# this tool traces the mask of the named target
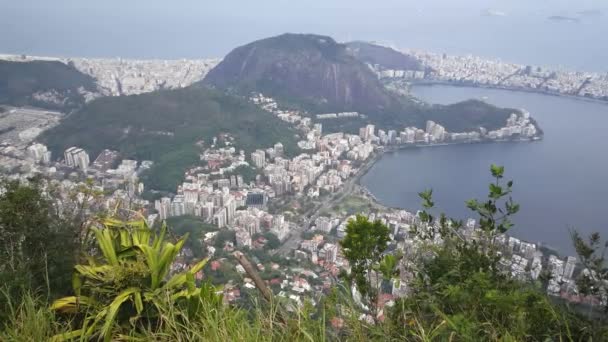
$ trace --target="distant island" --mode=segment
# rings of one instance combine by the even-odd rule
[[[575,17],[564,16],[558,15],[554,15],[556,16],[551,16],[547,18],[552,21],[563,22],[569,22],[576,23],[580,22],[580,19]]]
[[[603,15],[603,14],[602,10],[596,9],[593,9],[589,10],[580,11],[577,13],[581,16],[590,17],[598,17]]]
[[[503,17],[507,16],[507,13],[499,10],[491,9],[487,9],[483,11],[482,10],[482,15],[487,16],[494,16]]]

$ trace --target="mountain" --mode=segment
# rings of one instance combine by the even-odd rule
[[[359,41],[346,43],[347,50],[356,58],[362,62],[373,65],[379,65],[382,69],[405,70],[411,70],[420,71],[424,70],[424,67],[419,60],[412,56],[400,52],[388,47],[378,45],[371,43]]]
[[[351,55],[342,44],[338,44],[331,37],[309,34],[285,34],[261,40],[236,48],[225,57],[222,62],[208,73],[203,82],[218,88],[244,93],[254,91],[304,104],[322,111],[346,110],[377,111],[392,107],[395,101],[386,91],[373,72],[364,64]]]
[[[95,79],[78,71],[73,67],[58,61],[30,61],[26,62],[8,61],[0,61],[0,104],[6,104],[16,106],[28,105],[57,110],[68,111],[76,108],[85,103],[85,98],[88,94],[97,92]]]
[[[259,40],[235,49],[226,56],[223,61],[208,73],[202,83],[224,90],[244,95],[254,92],[259,92],[277,99],[281,104],[298,108],[313,114],[328,112],[356,111],[366,115],[362,118],[331,120],[323,121],[324,130],[356,132],[361,125],[371,122],[384,129],[398,129],[410,125],[424,128],[426,120],[437,120],[449,130],[455,132],[475,130],[482,126],[489,129],[495,129],[504,125],[508,116],[514,110],[500,109],[480,101],[475,101],[449,106],[431,106],[388,90],[366,64],[371,61],[384,62],[387,66],[420,67],[407,57],[393,50],[364,43],[339,44],[330,37],[310,34],[284,34],[279,36]]]
[[[203,140],[207,142],[220,133],[228,133],[236,138],[235,144],[237,148],[250,152],[257,148],[267,148],[279,141],[283,143],[287,154],[297,151],[295,132],[285,123],[275,116],[240,98],[201,86],[192,86],[181,89],[160,91],[138,95],[99,98],[88,103],[81,109],[63,119],[59,125],[43,133],[40,139],[49,146],[55,156],[62,156],[65,149],[71,146],[79,146],[88,151],[92,161],[100,151],[107,148],[119,151],[123,157],[155,161],[154,165],[146,177],[146,186],[157,190],[175,191],[176,185],[182,180],[185,169],[199,161],[197,142]]]

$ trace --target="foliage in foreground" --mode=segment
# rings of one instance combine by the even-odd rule
[[[388,316],[384,323],[391,335],[416,340],[422,330],[433,340],[459,340],[482,341],[509,340],[562,340],[575,341],[608,338],[607,327],[601,327],[601,321],[594,321],[580,315],[561,305],[554,304],[543,291],[530,283],[512,278],[501,262],[503,255],[500,245],[496,242],[499,235],[508,232],[513,225],[511,219],[520,209],[511,197],[513,182],[503,182],[504,168],[492,165],[491,172],[494,181],[489,186],[488,198],[482,201],[470,200],[466,205],[479,216],[479,231],[465,231],[462,222],[446,217],[443,213],[436,219],[431,213],[434,206],[431,190],[420,193],[423,203],[424,210],[419,213],[419,222],[411,228],[410,237],[422,243],[422,248],[410,250],[405,259],[416,261],[405,265],[402,269],[413,277],[407,285],[408,295],[397,301],[392,309],[385,309]],[[397,272],[386,261],[386,240],[382,238],[388,233],[388,228],[379,221],[371,223],[361,216],[349,223],[346,236],[342,243],[344,254],[351,264],[352,272],[351,278],[364,296],[373,288],[380,290],[372,280]],[[585,278],[595,292],[587,291],[597,295],[601,288],[599,279],[605,274],[603,254],[594,252],[600,240],[596,235],[587,246],[575,236],[576,249],[586,252],[582,262],[595,272],[589,272]],[[378,310],[377,303],[367,301],[374,315]]]
[[[210,286],[196,287],[195,276],[204,266],[208,259],[199,262],[184,271],[169,275],[187,238],[187,234],[175,243],[168,242],[165,237],[167,230],[164,224],[159,234],[152,231],[147,225],[144,219],[128,222],[111,219],[104,219],[102,228],[91,228],[96,236],[100,258],[90,258],[87,265],[77,265],[73,282],[76,295],[57,299],[50,308],[61,313],[76,314],[82,321],[81,327],[66,334],[65,337],[81,336],[102,338],[108,341],[124,330],[136,333],[146,327],[155,327],[163,323],[164,317],[161,313],[165,305],[182,307],[188,315],[195,314],[201,296],[216,303],[220,302],[221,298],[215,296],[215,290]]]
[[[40,180],[33,179],[28,184],[17,181],[0,181],[0,283],[4,287],[5,295],[0,297],[0,322],[9,311],[7,306],[10,301],[19,302],[22,291],[32,289],[41,293],[50,298],[65,295],[70,291],[71,270],[75,263],[78,249],[79,230],[82,219],[79,214],[72,215],[69,203],[64,202],[61,206],[46,194],[52,190],[44,187]]]

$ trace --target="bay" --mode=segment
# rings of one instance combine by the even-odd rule
[[[465,200],[472,198],[484,199],[487,195],[487,185],[491,180],[489,169],[491,164],[505,165],[507,179],[514,179],[514,200],[521,204],[521,210],[514,219],[516,225],[511,234],[530,242],[543,243],[565,254],[573,254],[569,231],[574,228],[586,234],[598,231],[608,238],[608,224],[604,215],[608,207],[608,183],[606,179],[608,167],[608,104],[532,93],[465,87],[439,86],[415,86],[412,93],[428,102],[446,104],[472,98],[482,99],[495,105],[529,110],[545,132],[544,140],[527,143],[498,143],[455,145],[419,148],[388,153],[360,180],[383,204],[415,211],[421,207],[417,193],[428,188],[433,188],[437,210],[459,218],[470,217],[472,213],[465,207]]]

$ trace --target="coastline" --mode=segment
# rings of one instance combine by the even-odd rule
[[[367,159],[354,177],[354,183],[362,189],[369,193],[378,203],[387,208],[398,209],[403,209],[408,210],[405,208],[388,207],[381,204],[371,192],[371,191],[361,184],[361,180],[384,155],[390,153],[395,153],[404,150],[423,148],[441,147],[457,145],[482,144],[505,143],[533,143],[542,140],[542,136],[540,136],[535,139],[514,139],[486,140],[473,141],[451,142],[428,144],[405,144],[386,147],[375,151],[373,156]]]
[[[600,98],[587,97],[579,95],[568,94],[547,90],[524,87],[519,87],[485,84],[470,82],[454,81],[432,80],[412,80],[408,81],[410,86],[433,86],[438,85],[458,87],[463,87],[489,89],[502,90],[513,92],[520,92],[538,94],[550,96],[566,98],[600,104],[608,105],[608,101]]]

